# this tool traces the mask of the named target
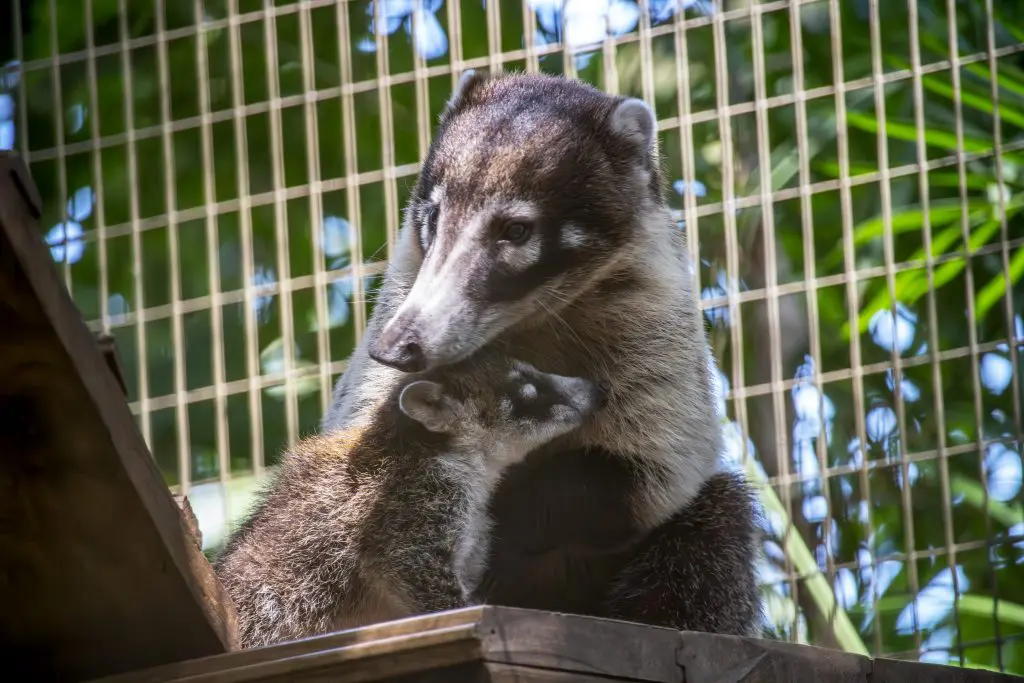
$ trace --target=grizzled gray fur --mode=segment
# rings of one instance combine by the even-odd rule
[[[753,580],[757,544],[754,503],[742,478],[720,472],[721,432],[710,381],[712,362],[696,300],[685,239],[666,208],[652,111],[640,100],[610,96],[580,82],[545,75],[468,75],[462,79],[445,112],[410,199],[403,227],[366,333],[336,387],[333,404],[322,425],[327,432],[379,420],[373,407],[410,373],[433,370],[473,377],[481,348],[495,350],[563,375],[607,377],[612,389],[607,407],[582,427],[538,449],[505,473],[488,504],[494,531],[483,576],[471,598],[490,603],[628,618],[662,625],[735,634],[757,633],[761,602]]]
[[[501,358],[475,365],[473,381],[467,382],[449,373],[442,383],[421,379],[399,386],[379,405],[375,418],[363,427],[306,438],[285,454],[278,474],[266,491],[254,515],[235,533],[215,564],[217,575],[236,604],[242,647],[255,647],[349,627],[463,606],[478,581],[489,538],[486,500],[505,468],[521,460],[531,449],[582,425],[603,403],[607,393],[596,382],[542,373],[523,363]]]

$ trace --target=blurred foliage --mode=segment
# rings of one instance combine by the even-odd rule
[[[632,40],[617,45],[613,59],[620,93],[650,97],[661,119],[677,118],[686,95],[695,123],[689,140],[674,126],[660,132],[674,209],[693,191],[697,205],[726,208],[680,226],[699,237],[703,297],[762,289],[774,279],[784,289],[775,312],[757,298],[729,308],[709,306],[711,340],[727,384],[794,380],[789,393],[752,395],[742,406],[751,426],[747,447],[770,476],[793,475],[774,490],[866,646],[874,653],[908,656],[1024,672],[1024,523],[1021,490],[1021,386],[1007,339],[1024,338],[1024,51],[1024,2],[996,0],[991,21],[980,2],[879,2],[879,43],[873,47],[867,0],[840,2],[835,27],[826,2],[803,4],[795,22],[785,10],[731,19],[724,25],[726,66],[715,66],[715,24],[702,18],[709,2],[686,2],[685,56],[670,2],[651,1],[653,34],[649,56]],[[401,173],[391,189],[379,170],[417,164],[452,85],[450,42],[464,61],[523,47],[524,11],[517,1],[500,2],[500,24],[488,25],[485,1],[460,3],[461,36],[453,37],[448,3],[428,0],[414,22],[398,0],[388,3],[387,61],[377,59],[370,2],[314,3],[307,26],[290,0],[92,1],[91,24],[81,0],[19,1],[22,8],[23,71],[7,70],[1,83],[18,102],[17,149],[25,144],[47,209],[42,223],[85,318],[108,317],[129,370],[130,400],[172,395],[179,366],[186,391],[214,385],[214,329],[222,328],[224,379],[245,386],[251,363],[266,377],[283,369],[289,324],[296,367],[346,359],[355,344],[354,311],[373,302],[353,297],[352,262],[380,263],[415,176]],[[180,441],[194,481],[218,478],[222,450],[234,475],[251,469],[258,450],[272,463],[289,436],[285,394],[271,386],[254,390],[256,416],[244,390],[231,392],[221,417],[212,397],[192,403],[182,421],[173,406],[150,412],[151,445],[169,484],[177,484]],[[766,601],[780,636],[820,643],[827,639],[780,570],[791,566],[777,537],[767,543]],[[315,429],[331,387],[313,372],[300,382],[296,406],[299,434]],[[261,291],[247,303],[243,286],[311,276],[322,270],[331,280],[319,304],[308,280],[286,297]],[[606,58],[585,48],[572,62],[584,80],[607,85]],[[920,111],[908,71],[916,59],[908,6],[916,7],[920,64],[934,65],[920,81]],[[180,278],[182,357],[176,357],[171,310],[174,253]],[[717,102],[752,103],[758,90],[781,105],[732,111],[723,130]],[[555,4],[539,0],[540,40],[558,41]],[[408,77],[380,88],[379,74],[406,75],[425,65],[432,69],[422,89]],[[759,196],[763,176],[777,196],[768,209],[733,199]],[[568,60],[556,49],[539,58],[541,70],[561,74]],[[312,153],[328,190],[307,198]],[[623,31],[637,31],[627,0],[613,0]],[[732,136],[731,179],[722,174],[725,130]],[[95,93],[90,90],[92,63],[75,56],[95,44]],[[246,352],[246,323],[255,325],[257,358]],[[58,68],[31,68],[56,52],[67,56]],[[253,14],[272,4],[283,9],[271,23]],[[962,67],[950,70],[950,23]],[[425,63],[415,58],[413,36],[433,52]],[[0,44],[0,62],[14,60],[16,41]],[[209,166],[204,161],[203,120],[209,120]],[[354,190],[341,182],[350,170],[363,175]],[[687,144],[694,150],[691,178],[683,173]],[[237,28],[223,21],[233,7],[244,16]],[[225,294],[220,312],[209,308],[214,289]],[[152,309],[139,333],[130,316]],[[894,354],[903,360],[899,383],[890,367]],[[1002,154],[992,154],[997,113]],[[804,213],[799,187],[813,183]],[[243,255],[250,226],[252,272]],[[681,58],[690,93],[679,92]],[[327,312],[327,330],[318,328],[318,306]],[[795,82],[794,54],[802,66],[803,84]],[[221,443],[216,426],[222,416],[229,425]],[[649,58],[652,77],[645,92],[642,75]],[[929,170],[918,174],[919,143]],[[520,58],[502,63],[508,69],[527,68]],[[759,143],[770,153],[762,176]],[[725,246],[736,241],[734,272]],[[873,64],[879,69],[879,98],[872,84]],[[779,410],[788,431],[774,433]],[[80,241],[60,247],[53,235]],[[776,351],[782,376],[771,374]],[[861,275],[847,286],[848,267]],[[969,544],[950,555],[948,543]],[[899,265],[890,282],[885,265]],[[934,457],[945,446],[957,454]]]

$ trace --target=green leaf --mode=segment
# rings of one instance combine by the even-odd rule
[[[1001,271],[976,294],[974,311],[976,321],[981,320],[988,311],[1004,296],[1007,289],[1005,272]],[[1009,267],[1010,282],[1011,286],[1017,283],[1024,274],[1024,247],[1019,247],[1010,260]]]
[[[793,563],[795,569],[801,578],[802,584],[812,597],[821,614],[828,618],[837,642],[844,651],[865,655],[869,653],[858,631],[849,618],[845,610],[840,606],[828,581],[819,568],[815,557],[799,533],[787,533],[783,541],[783,550]],[[744,465],[748,479],[759,489],[761,502],[766,509],[779,516],[786,528],[790,528],[790,521],[784,505],[768,482],[763,469],[753,458],[744,458]]]
[[[959,102],[989,114],[994,114],[996,109],[989,93],[980,93],[972,92],[970,88],[961,83]],[[921,80],[925,89],[948,98],[952,101],[956,101],[955,91],[951,85],[944,83],[935,77],[926,77]],[[1024,129],[1024,114],[1016,109],[1000,104],[998,110],[1001,120],[1012,124]]]
[[[1024,627],[1024,605],[1002,600],[997,601],[991,597],[971,594],[966,594],[959,597],[958,606],[960,614],[985,618],[991,621],[997,618],[1000,623],[1011,624]]]
[[[799,150],[796,142],[788,142],[771,151],[771,161],[772,168],[771,177],[772,190],[777,191],[786,185],[799,171]],[[814,121],[813,130],[809,130],[807,142],[807,155],[813,159],[818,155],[827,143],[831,142],[836,136],[838,131],[835,122],[835,116],[829,116]],[[862,91],[851,97],[849,105],[852,110],[867,102],[872,96],[871,91]],[[758,175],[754,174],[751,193],[759,190]]]
[[[964,186],[968,189],[983,191],[987,190],[989,185],[995,181],[995,176],[987,165],[984,169],[973,169],[965,174]],[[927,175],[929,187],[960,188],[959,174],[955,171],[929,171]],[[815,162],[816,171],[834,178],[841,178],[840,167],[837,161],[827,160]],[[858,175],[867,175],[876,173],[878,168],[870,164],[853,163],[849,165],[849,177],[854,177]]]
[[[1008,528],[1024,522],[1024,509],[1020,504],[1014,505],[1003,503],[986,496],[984,488],[980,482],[963,476],[954,474],[950,476],[951,490],[955,496],[962,496],[965,503],[980,510],[986,510],[986,499],[988,516]]]
[[[1013,94],[1024,98],[1024,72],[1005,63],[998,63],[997,82],[999,87]],[[964,67],[964,69],[976,76],[990,82],[991,73],[987,65],[972,63]]]
[[[831,177],[837,178],[841,177],[841,172],[840,165],[837,161],[829,160],[820,160],[815,162],[815,168],[820,172]],[[878,171],[877,167],[870,164],[851,162],[848,165],[848,170],[849,176],[864,175],[875,173]]]
[[[997,82],[1000,87],[1015,94],[1024,96],[1024,71],[1004,61],[997,64]],[[935,36],[927,33],[922,33],[919,38],[922,45],[949,59],[949,52],[947,46]],[[991,83],[991,73],[987,64],[972,63],[962,67],[967,71],[988,83]],[[1018,40],[1024,41],[1024,33],[1018,32]],[[901,68],[909,68],[907,65]]]
[[[891,219],[891,227],[893,235],[900,234],[923,228],[926,214],[933,228],[950,224],[961,217],[962,207],[959,199],[932,201],[928,210],[922,210],[918,204],[893,212]],[[861,246],[884,236],[884,216],[878,215],[859,223],[853,230],[854,247]],[[844,245],[840,242],[824,257],[819,265],[819,270],[827,270],[835,268],[842,262]],[[969,213],[969,220],[982,216],[991,209],[987,200],[971,199],[966,202],[966,208]]]
[[[926,271],[916,269],[898,273],[895,282],[895,297],[897,301],[907,305],[914,303],[930,290]],[[890,308],[893,304],[886,286],[862,311],[858,320],[859,333],[867,332],[872,317],[880,310]],[[942,264],[933,270],[933,288],[938,289],[950,281],[964,269],[966,261],[963,257]],[[999,232],[1000,221],[995,218],[982,224],[972,231],[970,241],[971,252],[987,243]],[[932,242],[932,255],[937,256],[945,253],[953,243],[959,242],[962,231],[960,225],[953,225],[942,231]],[[926,257],[922,248],[912,256],[910,260],[922,260]],[[849,326],[847,322],[842,329],[843,338],[849,338]]]
[[[1024,43],[1024,30],[1017,26],[1016,22],[1007,19],[1002,9],[998,6],[993,8],[993,13],[1000,23],[1001,27],[1009,33],[1020,43]]]
[[[926,144],[953,152],[958,152],[957,140],[954,132],[932,128],[928,128],[923,131],[923,136]],[[884,129],[888,137],[911,142],[917,142],[917,130],[915,124],[888,119],[885,124]],[[863,131],[877,133],[879,129],[877,118],[854,112],[848,112],[847,117],[848,124]],[[994,150],[991,140],[986,140],[963,134],[963,151],[974,153],[990,153]],[[1007,156],[1018,160],[1018,155],[1008,153]]]
[[[929,291],[927,272],[918,269],[899,272],[896,276],[894,289],[896,301],[906,304],[915,302]],[[968,242],[968,251],[972,252],[987,244],[999,233],[1002,223],[998,217],[994,217],[971,230]],[[863,308],[858,320],[859,333],[867,331],[871,319],[879,310],[890,308],[893,304],[886,286]],[[932,237],[931,254],[934,258],[945,253],[954,245],[961,241],[962,227],[958,224],[949,226]],[[965,257],[943,263],[934,269],[932,287],[938,289],[956,277],[967,266]],[[1007,208],[1006,220],[1017,215],[1024,207],[1024,200],[1016,197]],[[1002,293],[1002,284],[995,278],[986,288],[994,288],[996,301]],[[909,260],[918,261],[925,259],[925,251],[923,247],[913,253]],[[849,338],[849,324],[845,323],[840,331],[844,338]],[[974,212],[970,217],[973,222],[982,212]]]

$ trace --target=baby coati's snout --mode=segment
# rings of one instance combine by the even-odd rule
[[[519,363],[510,378],[513,382],[522,383],[516,403],[524,413],[541,413],[548,412],[557,422],[580,422],[606,405],[611,388],[610,383],[605,380],[592,380],[580,377],[572,377],[540,372],[525,363]]]
[[[566,380],[574,386],[566,392],[567,403],[585,417],[594,413],[607,405],[611,385],[605,380],[594,381],[581,378],[566,378]]]

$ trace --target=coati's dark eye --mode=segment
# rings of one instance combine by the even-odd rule
[[[499,240],[514,243],[520,243],[529,237],[531,230],[529,225],[525,223],[517,221],[512,221],[505,224],[502,228],[499,234]]]
[[[433,241],[436,233],[439,212],[439,208],[436,204],[428,207],[425,217],[424,227],[422,233],[422,241],[424,249],[427,249]]]

